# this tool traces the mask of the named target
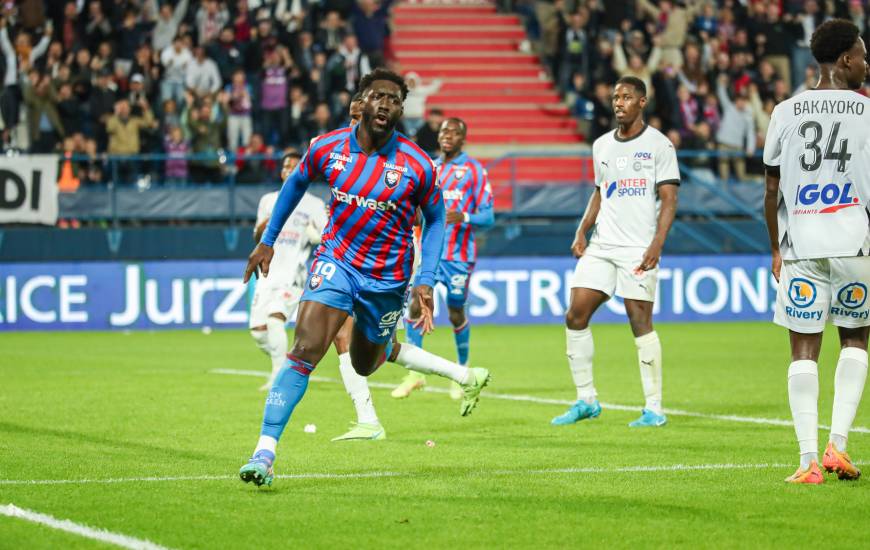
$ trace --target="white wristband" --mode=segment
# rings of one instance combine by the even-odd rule
[[[470,215],[466,212],[464,212],[463,215],[464,221],[465,223],[469,223],[470,219]]]

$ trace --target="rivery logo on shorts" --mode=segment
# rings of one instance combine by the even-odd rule
[[[632,197],[645,196],[647,189],[647,178],[627,178],[611,182],[606,191],[606,198],[611,198],[615,192],[617,197]]]
[[[392,201],[379,201],[370,198],[348,193],[332,188],[332,194],[337,201],[347,204],[365,208],[376,211],[393,211],[397,210],[397,204]]]
[[[456,189],[451,190],[446,190],[442,193],[445,200],[462,200],[463,196],[463,191]]]
[[[793,306],[786,306],[785,311],[788,316],[796,319],[817,320],[821,320],[823,311],[819,310],[810,311],[805,309],[813,305],[816,298],[816,286],[810,281],[803,278],[795,278],[789,283],[788,290],[788,296]]]
[[[859,309],[866,304],[867,290],[866,285],[857,282],[853,282],[846,285],[838,291],[837,298],[842,307],[835,305],[831,306],[831,314],[854,319],[861,319],[865,320],[870,318],[870,310],[866,309]]]
[[[852,183],[839,184],[830,183],[825,185],[815,184],[809,184],[798,187],[795,206],[794,214],[820,214],[833,213],[845,208],[860,205],[860,200],[852,195]]]
[[[788,295],[791,302],[798,308],[806,308],[811,306],[814,302],[816,298],[816,289],[814,284],[809,280],[802,278],[794,278],[789,284]]]
[[[861,283],[854,282],[846,285],[838,291],[838,301],[847,308],[852,309],[856,309],[861,307],[865,304],[867,295],[867,287]]]
[[[390,312],[383,315],[381,319],[379,324],[379,328],[390,328],[396,325],[402,314],[402,310],[398,310]]]

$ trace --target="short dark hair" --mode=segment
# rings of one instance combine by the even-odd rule
[[[438,108],[432,108],[429,110],[429,114],[432,115],[444,116],[444,113],[442,109]]]
[[[617,80],[614,86],[622,84],[629,85],[635,88],[635,90],[639,93],[641,97],[646,97],[647,93],[647,89],[645,83],[640,79],[636,77],[630,76],[623,76]]]
[[[402,100],[406,99],[409,90],[404,80],[399,74],[384,68],[377,68],[361,78],[359,85],[359,92],[364,93],[372,86],[375,81],[389,81],[397,84],[400,88]]]
[[[363,95],[362,91],[356,91],[351,98],[350,103],[352,103],[360,101],[363,99]]]
[[[467,134],[467,126],[464,120],[458,117],[450,117],[443,120],[442,124],[449,122],[453,122],[458,124],[461,128],[463,135]]]
[[[860,35],[858,27],[850,21],[843,19],[831,19],[821,24],[813,33],[810,44],[812,53],[817,62],[821,64],[834,64],[842,54],[850,50],[856,43]]]
[[[282,158],[281,165],[283,165],[288,159],[292,159],[301,160],[302,156],[300,152],[295,150],[292,150],[285,153]]]

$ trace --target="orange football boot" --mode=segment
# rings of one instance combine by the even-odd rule
[[[819,468],[817,461],[811,461],[810,467],[806,470],[799,468],[797,470],[793,475],[785,479],[785,482],[795,484],[821,484],[824,482],[824,478]]]
[[[829,442],[824,453],[822,465],[825,470],[829,473],[836,473],[839,479],[844,480],[857,480],[861,474],[860,470],[853,464],[848,454],[845,452],[840,453],[831,442]]]

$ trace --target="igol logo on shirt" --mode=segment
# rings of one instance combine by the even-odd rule
[[[810,184],[798,186],[794,214],[816,214],[833,213],[845,208],[860,205],[860,199],[851,195],[852,183],[839,184],[835,183],[830,183],[823,186],[816,184]]]

